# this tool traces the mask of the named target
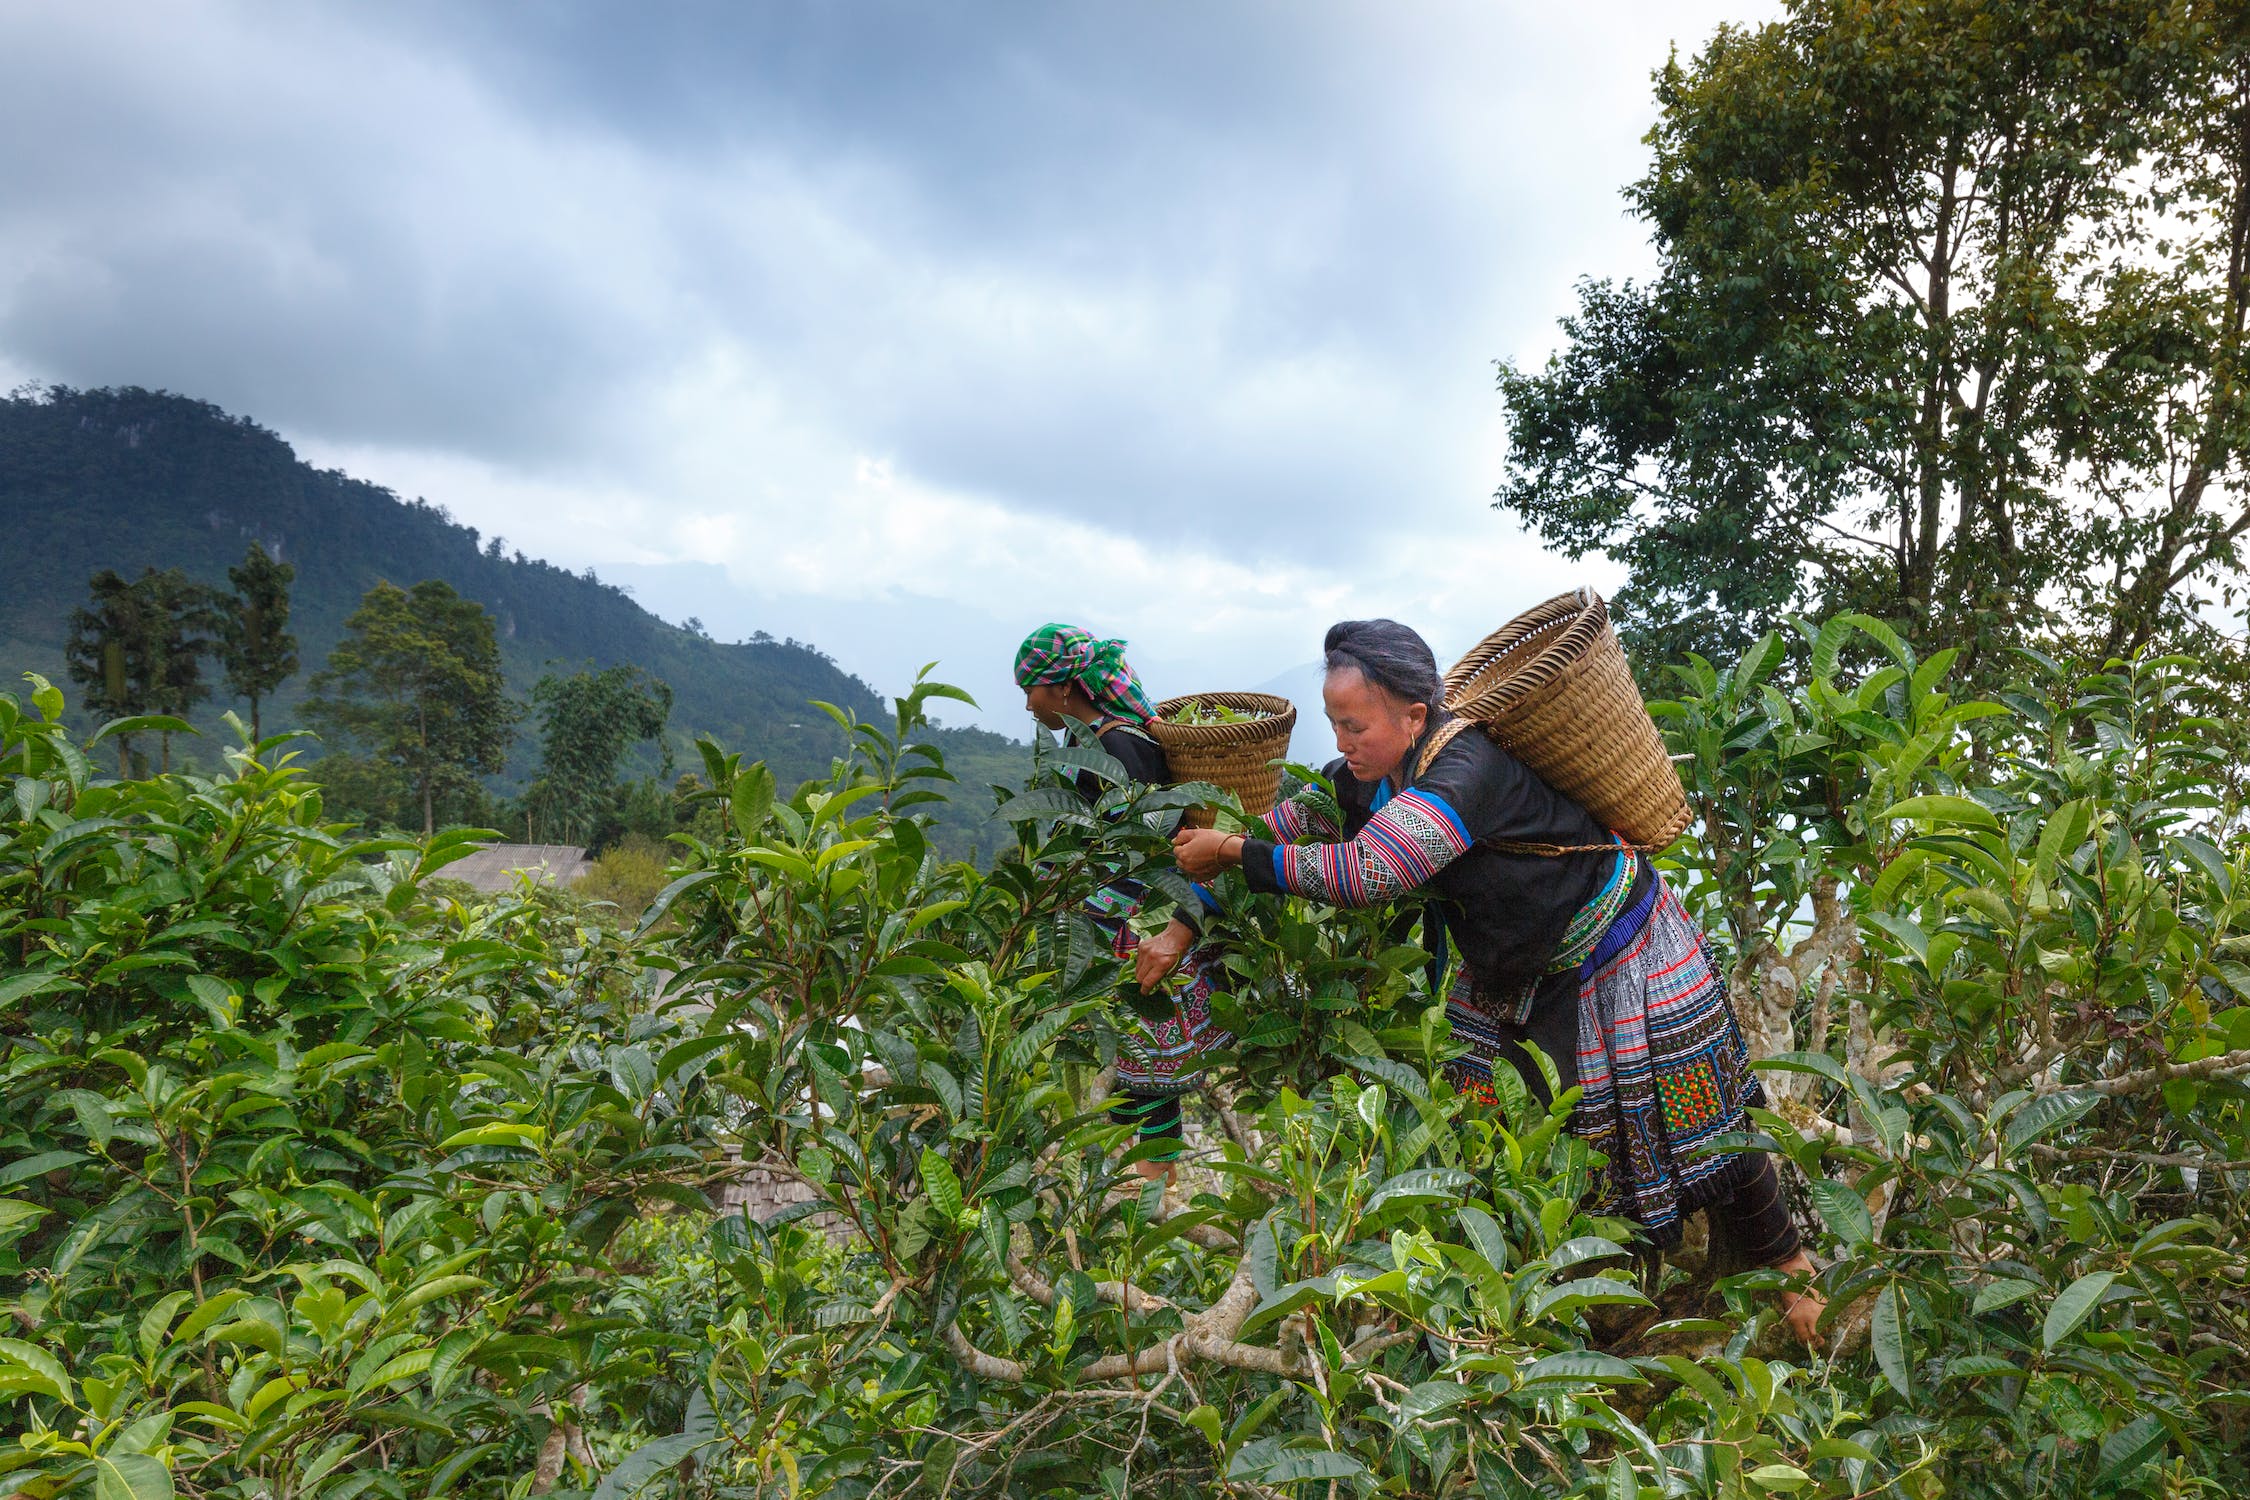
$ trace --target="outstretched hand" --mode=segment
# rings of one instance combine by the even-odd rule
[[[1176,861],[1182,873],[1192,880],[1206,880],[1239,865],[1245,837],[1241,834],[1225,833],[1210,829],[1182,829],[1175,833],[1172,840]]]
[[[1148,993],[1160,987],[1177,966],[1195,938],[1195,933],[1187,924],[1175,918],[1161,932],[1141,941],[1135,949],[1135,975],[1140,991]]]

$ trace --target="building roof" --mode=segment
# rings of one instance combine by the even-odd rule
[[[443,868],[439,877],[464,882],[485,893],[496,893],[512,888],[521,874],[529,873],[538,883],[567,885],[585,875],[592,868],[584,847],[546,844],[501,844],[487,846]]]

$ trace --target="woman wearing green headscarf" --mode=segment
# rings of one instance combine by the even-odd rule
[[[1106,886],[1087,902],[1089,916],[1109,938],[1116,957],[1132,959],[1139,988],[1145,994],[1161,988],[1176,967],[1185,970],[1186,982],[1173,994],[1170,1017],[1159,1022],[1136,1018],[1128,1047],[1119,1055],[1112,1121],[1135,1126],[1142,1141],[1166,1143],[1159,1155],[1135,1164],[1144,1177],[1164,1175],[1181,1150],[1181,1097],[1200,1083],[1199,1056],[1232,1040],[1213,1027],[1210,1010],[1212,968],[1195,951],[1203,911],[1182,905],[1161,932],[1144,939],[1130,925],[1148,895],[1138,881],[1125,880]],[[1031,633],[1016,653],[1015,676],[1031,713],[1050,731],[1072,724],[1120,763],[1132,781],[1155,785],[1170,783],[1163,750],[1146,731],[1155,709],[1124,655],[1124,644],[1066,624],[1049,624]],[[1102,793],[1098,779],[1081,772],[1078,787],[1090,802]]]

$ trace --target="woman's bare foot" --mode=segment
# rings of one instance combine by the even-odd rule
[[[1825,1341],[1817,1325],[1827,1306],[1826,1300],[1808,1286],[1802,1290],[1782,1290],[1779,1295],[1779,1303],[1785,1322],[1800,1341],[1812,1350],[1821,1348]],[[1812,1277],[1818,1271],[1809,1254],[1801,1248],[1791,1258],[1775,1264],[1774,1268],[1792,1276]]]
[[[1176,1178],[1175,1162],[1143,1159],[1133,1163],[1133,1170],[1144,1179],[1153,1180],[1161,1177],[1169,1187]]]

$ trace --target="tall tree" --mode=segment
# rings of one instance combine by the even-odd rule
[[[91,601],[71,614],[65,662],[70,679],[81,687],[84,706],[106,719],[144,715],[153,711],[154,677],[154,631],[147,615],[147,597],[114,570],[103,569],[90,580]],[[116,735],[120,779],[131,777],[131,734]]]
[[[241,564],[228,570],[234,593],[221,618],[221,655],[230,692],[250,701],[253,741],[262,738],[261,700],[300,668],[297,638],[289,631],[290,587],[295,575],[294,566],[274,559],[261,544],[252,541]]]
[[[615,666],[599,671],[582,670],[568,676],[544,675],[531,693],[542,729],[543,769],[524,799],[535,828],[559,838],[589,839],[618,802],[618,768],[629,745],[662,734],[672,702],[672,689],[637,666]]]
[[[150,703],[153,712],[184,720],[211,694],[202,672],[203,660],[218,651],[221,618],[215,592],[178,569],[146,569],[132,587],[143,600],[143,615],[153,633],[150,640],[152,650]],[[171,730],[159,730],[162,770],[169,772]]]
[[[1977,657],[2028,628],[2104,654],[2196,631],[2199,600],[2238,586],[2250,516],[2250,413],[2242,370],[2250,229],[2250,54],[2234,5],[2161,0],[1793,0],[1782,22],[1721,30],[1694,62],[1660,71],[1652,169],[1627,195],[1652,228],[1661,266],[1648,284],[1586,283],[1564,347],[1542,370],[1502,369],[1511,451],[1499,501],[1569,551],[1606,550],[1632,571],[1620,603],[1645,646],[1718,651],[1751,640],[1787,609],[1866,608]]]
[[[435,809],[439,798],[473,785],[476,775],[499,772],[521,707],[507,697],[493,622],[482,606],[438,580],[426,580],[405,591],[385,581],[369,591],[347,623],[347,632],[310,684],[314,695],[304,704],[308,720],[325,732],[358,741],[378,760],[399,767],[411,780],[421,810],[425,835],[435,832]]]
[[[212,651],[215,620],[210,591],[178,569],[150,569],[129,583],[113,570],[102,570],[91,579],[91,603],[73,613],[65,658],[70,677],[86,689],[86,704],[100,713],[115,717],[155,714],[184,718],[210,694],[201,671],[202,658]],[[131,775],[131,735],[119,735],[120,775]],[[161,769],[169,771],[170,730],[158,730],[162,746]]]

